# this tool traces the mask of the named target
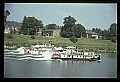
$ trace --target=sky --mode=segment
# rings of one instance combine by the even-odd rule
[[[64,21],[63,19],[69,15],[76,19],[76,24],[82,24],[86,29],[99,28],[103,30],[106,29],[108,29],[112,23],[116,23],[117,25],[117,3],[5,3],[4,6],[4,10],[8,10],[10,11],[10,15],[7,17],[7,21],[14,21],[22,23],[24,16],[29,17],[35,17],[37,19],[42,21],[44,25],[44,26],[50,24],[54,23],[55,24],[60,25],[58,26],[62,26],[64,25],[63,22]]]

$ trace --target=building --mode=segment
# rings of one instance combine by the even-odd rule
[[[6,26],[5,27],[4,33],[10,33],[10,28]]]
[[[19,27],[7,26],[6,24],[5,28],[4,33],[10,33],[10,32],[15,30],[17,34],[19,30]]]
[[[56,30],[51,29],[47,30],[43,30],[42,32],[42,36],[51,36],[56,37],[60,37],[60,30],[58,29]]]
[[[87,38],[91,38],[95,37],[95,39],[98,39],[98,33],[92,32],[87,32],[86,35],[87,33]]]

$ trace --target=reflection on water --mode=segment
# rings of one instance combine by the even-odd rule
[[[61,78],[65,78],[63,77],[70,78],[116,78],[117,76],[117,55],[112,53],[113,54],[107,53],[102,53],[101,58],[102,58],[102,62],[92,61],[74,61],[70,60],[64,61],[54,60],[50,61],[34,60],[14,60],[15,58],[13,57],[14,59],[4,59],[4,77],[11,77],[15,78],[16,77],[23,78],[27,77],[34,78],[46,78],[44,77],[51,78],[56,78],[54,77]],[[12,58],[12,54],[11,57]],[[6,55],[5,57],[7,57]]]

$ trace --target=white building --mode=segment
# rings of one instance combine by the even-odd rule
[[[98,39],[98,33],[92,32],[87,32],[86,35],[87,33],[87,38],[90,38],[95,37],[95,39]]]

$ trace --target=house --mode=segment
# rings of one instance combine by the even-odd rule
[[[5,25],[5,28],[4,33],[10,33],[10,32],[15,30],[17,34],[19,30],[19,27],[16,27]]]
[[[6,26],[5,27],[4,33],[10,33],[10,28]]]
[[[60,37],[60,30],[58,29],[56,30],[51,29],[47,30],[43,30],[42,32],[42,36],[51,36],[56,37]]]
[[[87,38],[91,38],[95,37],[95,39],[98,39],[98,33],[92,32],[86,32],[87,36]]]

